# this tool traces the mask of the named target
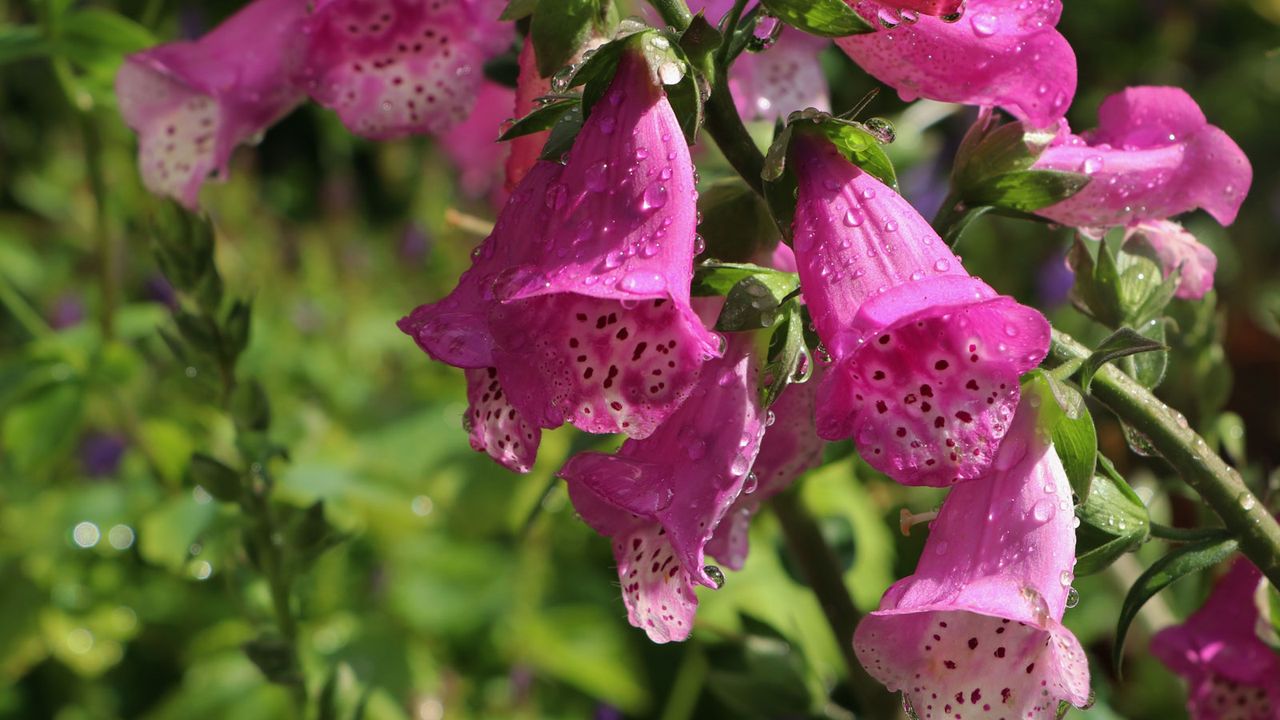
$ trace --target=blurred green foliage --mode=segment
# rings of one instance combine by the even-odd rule
[[[626,623],[608,543],[579,522],[552,475],[571,451],[593,442],[564,429],[547,434],[534,472],[514,477],[471,450],[459,423],[466,403],[461,373],[430,361],[394,327],[397,317],[451,288],[479,237],[456,213],[491,219],[489,203],[460,195],[449,163],[428,138],[378,144],[352,138],[329,112],[307,105],[268,133],[261,147],[236,154],[229,182],[206,188],[203,198],[217,230],[217,262],[231,295],[253,298],[254,324],[240,371],[261,380],[272,401],[272,440],[289,450],[275,492],[300,511],[320,499],[345,542],[319,556],[297,585],[304,667],[314,690],[332,698],[333,717],[403,718],[762,717],[841,717],[842,660],[814,598],[798,580],[770,514],[755,522],[749,564],[718,592],[705,592],[693,641],[656,647]],[[160,204],[142,189],[134,164],[134,140],[114,110],[110,82],[123,54],[226,16],[238,2],[11,0],[0,8],[0,718],[116,719],[295,717],[287,690],[269,684],[240,648],[272,623],[269,591],[244,554],[239,513],[183,479],[193,450],[223,458],[234,449],[235,429],[218,407],[213,371],[178,361],[157,332],[173,326],[148,227]],[[1072,126],[1090,127],[1100,98],[1129,84],[1181,84],[1245,150],[1255,166],[1254,187],[1236,225],[1226,230],[1197,215],[1189,225],[1219,255],[1219,309],[1174,302],[1179,328],[1162,394],[1242,465],[1245,426],[1254,464],[1241,469],[1258,488],[1280,457],[1280,246],[1275,241],[1280,192],[1278,1],[1071,0],[1061,23],[1081,62]],[[898,510],[928,511],[941,497],[888,484],[841,448],[803,484],[803,498],[846,561],[846,579],[859,607],[872,610],[888,584],[912,569],[924,535],[898,533]],[[1109,666],[1110,636],[1125,588],[1162,549],[1150,545],[1106,572],[1077,581],[1081,602],[1066,618],[1090,652],[1099,700],[1089,717],[1170,718],[1185,712],[1175,679],[1140,652],[1154,625],[1184,615],[1203,595],[1202,583],[1179,583],[1147,607],[1130,633],[1125,681]],[[1098,341],[1107,331],[1062,308],[1066,231],[988,217],[972,226],[959,246],[968,266],[1002,291],[1053,309],[1055,324]],[[928,103],[909,107],[883,92],[869,112],[894,119],[898,139],[889,149],[904,190],[923,207],[940,201],[950,156],[972,116]],[[1121,467],[1158,520],[1193,518],[1198,507],[1165,468],[1132,460]],[[837,111],[851,106],[875,84],[836,52],[826,55]],[[1126,455],[1119,426],[1097,414],[1102,449],[1116,458]],[[704,187],[730,173],[710,147],[700,161]],[[95,198],[93,169],[107,192]]]

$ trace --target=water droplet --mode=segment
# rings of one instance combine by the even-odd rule
[[[690,459],[695,461],[700,459],[706,455],[707,443],[700,438],[691,438],[685,445],[686,452]]]
[[[949,547],[949,543],[945,540],[941,540],[935,544],[935,553],[940,556],[946,554]]]
[[[722,572],[717,566],[712,565],[708,565],[703,568],[705,574],[709,576],[716,587],[718,589],[722,588],[725,582],[725,578]]]
[[[1072,573],[1068,570],[1063,570],[1060,574],[1059,579],[1061,583],[1064,587],[1069,587],[1073,579]]]
[[[1079,592],[1074,588],[1069,588],[1067,597],[1065,601],[1065,608],[1075,608],[1079,603]]]
[[[655,181],[646,188],[643,194],[641,209],[647,212],[663,207],[667,201],[667,196],[668,192],[665,184],[660,181]]]
[[[882,26],[887,29],[892,29],[897,27],[901,21],[901,17],[893,10],[889,8],[880,8],[877,13],[877,18]]]
[[[949,270],[951,265],[950,261],[944,258],[937,260],[934,264],[934,268],[936,271],[941,273]]]
[[[1252,510],[1256,504],[1256,497],[1251,493],[1246,491],[1239,494],[1237,500],[1241,508],[1246,511]]]
[[[594,192],[602,192],[607,189],[607,179],[608,163],[601,161],[587,168],[584,174],[585,183],[588,189]]]
[[[1032,511],[1032,515],[1035,520],[1040,523],[1044,523],[1050,520],[1056,512],[1056,508],[1053,502],[1049,500],[1041,500],[1034,505]]]
[[[683,63],[675,61],[665,61],[658,68],[658,75],[661,81],[665,85],[674,85],[678,83],[683,79],[685,71]]]
[[[648,294],[661,292],[666,289],[666,282],[661,274],[650,271],[635,271],[626,275],[618,285],[624,290],[636,294]]]
[[[694,242],[694,250],[695,254],[700,254],[705,251],[706,247],[705,239],[700,235],[696,235]]]
[[[758,487],[758,475],[754,472],[749,472],[744,482],[742,490],[742,494],[750,494],[756,491]]]
[[[1085,174],[1090,175],[1094,174],[1102,170],[1103,166],[1103,158],[1100,156],[1090,156],[1083,161],[1082,170]]]
[[[893,126],[889,121],[882,118],[874,117],[867,119],[864,123],[864,127],[882,144],[888,144],[893,142],[896,138],[896,133]]]
[[[865,217],[861,212],[851,208],[844,214],[844,223],[850,227],[859,227],[864,223]]]
[[[898,228],[898,224],[894,219],[886,220],[883,227],[886,232],[895,232]],[[886,251],[890,248],[886,247]]]
[[[989,37],[995,34],[999,29],[999,19],[996,15],[989,13],[979,13],[971,17],[970,21],[974,32],[981,37]]]
[[[870,200],[876,198],[876,192],[874,188],[869,187],[863,189],[860,193],[860,197],[865,200]]]

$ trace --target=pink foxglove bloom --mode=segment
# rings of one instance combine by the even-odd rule
[[[1200,299],[1212,289],[1217,262],[1215,254],[1178,223],[1165,221],[1144,221],[1130,227],[1126,234],[1126,242],[1134,240],[1150,247],[1161,264],[1163,273],[1166,278],[1176,271],[1180,273],[1178,287],[1174,296],[1185,299]]]
[[[759,408],[750,334],[739,334],[730,342],[724,357],[707,365],[697,388],[687,402],[647,439],[626,441],[616,455],[583,452],[570,460],[559,474],[566,480],[575,509],[599,533],[611,537],[630,624],[644,630],[655,643],[684,640],[690,632],[697,603],[694,585],[718,588],[718,580],[704,568],[704,550],[725,513],[743,490],[766,428]]]
[[[1188,704],[1192,720],[1275,720],[1280,717],[1280,655],[1259,638],[1255,627],[1260,615],[1254,597],[1261,581],[1261,573],[1246,560],[1240,559],[1219,582],[1205,604],[1181,625],[1164,629],[1152,639],[1150,651],[1171,669],[1186,679],[1190,687]]]
[[[505,199],[504,174],[510,144],[498,142],[502,123],[511,116],[515,94],[511,89],[493,82],[485,81],[478,92],[474,107],[466,122],[456,126],[440,137],[440,148],[448,155],[460,172],[460,189],[471,198],[490,196],[499,207]]]
[[[1099,127],[1073,136],[1063,124],[1058,136],[1038,159],[1033,167],[1084,173],[1092,179],[1081,191],[1059,203],[1035,212],[1060,224],[1083,228],[1106,228],[1167,219],[1200,207],[1225,226],[1233,222],[1251,183],[1252,169],[1242,150],[1220,129],[1209,124],[1200,108],[1184,90],[1172,87],[1132,87],[1108,97],[1099,108]]]
[[[550,92],[550,80],[541,77],[538,70],[534,46],[532,40],[526,40],[518,59],[519,67],[513,117],[520,118],[537,108],[537,99]],[[506,164],[506,189],[512,191],[536,163],[550,134],[548,130],[514,138],[509,142],[510,150]]]
[[[824,111],[831,110],[826,80],[818,56],[827,43],[825,39],[807,35],[793,29],[786,29],[771,47],[758,53],[745,53],[736,60],[730,71],[729,86],[739,113],[747,120],[772,120],[785,117],[790,112],[811,107]]]
[[[497,21],[502,4],[487,0],[317,0],[304,28],[306,40],[299,80],[317,102],[335,111],[350,131],[371,139],[388,139],[413,134],[443,132],[467,118],[481,80],[484,61],[506,48],[513,38],[510,24]]]
[[[755,486],[753,492],[741,494],[729,509],[706,548],[707,552],[731,570],[742,570],[747,556],[750,521],[764,502],[788,488],[800,475],[820,464],[824,442],[817,436],[813,419],[819,379],[816,375],[804,384],[787,386],[766,414],[766,432],[747,487]]]
[[[1059,456],[1039,435],[1036,410],[1025,400],[988,476],[954,488],[939,511],[914,574],[894,584],[883,597],[879,610],[866,617],[856,629],[854,645],[858,658],[870,674],[894,692],[900,692],[923,720],[986,718],[1054,720],[1061,700],[1083,707],[1089,703],[1089,669],[1079,641],[1061,623],[1070,589],[1075,545],[1071,491]]]
[[[930,226],[900,195],[846,160],[827,140],[798,132],[790,155],[799,183],[793,238],[804,295],[818,333],[834,362],[824,380],[817,407],[818,435],[831,441],[852,436],[868,463],[904,484],[943,486],[984,475],[1005,434],[1019,399],[1019,375],[1037,365],[1048,351],[1049,325],[1040,313],[996,292],[979,278],[971,277]]]
[[[145,186],[153,193],[172,197],[191,209],[196,209],[201,185],[212,172],[225,177],[230,156],[237,145],[254,142],[264,131],[301,102],[305,95],[293,82],[290,62],[306,6],[296,0],[256,0],[199,40],[168,43],[128,56],[116,77],[115,88],[122,117],[139,136],[139,167]]]
[[[922,98],[981,106],[996,106],[1038,127],[1049,127],[1064,115],[1074,95],[1077,76],[1074,52],[1056,28],[1062,9],[1061,0],[968,0],[962,18],[951,23],[937,17],[898,13],[898,9],[921,4],[846,0],[866,21],[881,26],[875,32],[839,38],[836,43],[869,74],[897,90],[904,101]]]
[[[568,421],[586,432],[647,436],[688,397],[705,359],[719,355],[720,338],[706,329],[689,304],[696,217],[693,166],[675,115],[641,57],[628,53],[622,57],[614,82],[583,127],[564,166],[543,160],[534,166],[503,209],[492,234],[475,250],[473,264],[454,291],[438,302],[419,307],[399,324],[431,357],[463,369],[494,368],[503,399],[528,427],[551,428]]]

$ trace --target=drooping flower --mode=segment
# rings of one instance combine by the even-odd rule
[[[464,369],[494,369],[505,400],[528,427],[555,427],[567,421],[590,433],[622,432],[638,439],[647,436],[688,397],[704,360],[719,354],[720,338],[706,329],[689,304],[696,217],[693,167],[675,115],[639,54],[623,54],[613,83],[582,128],[565,166],[545,161],[534,166],[503,209],[492,235],[475,251],[473,264],[447,298],[418,308],[399,324],[433,358]]]
[[[484,62],[507,47],[512,39],[510,24],[497,21],[502,4],[484,0],[317,0],[304,28],[306,40],[299,80],[316,102],[337,112],[344,125],[352,132],[373,139],[387,139],[422,133],[438,134],[465,120],[474,102]]]
[[[741,494],[727,513],[705,550],[726,567],[735,570],[743,569],[748,552],[748,538],[750,522],[763,503],[786,489],[802,474],[820,464],[824,442],[817,435],[814,420],[817,392],[824,368],[818,364],[805,384],[788,385],[767,412],[765,422],[767,430],[747,486],[755,486],[754,491]],[[778,243],[767,264],[777,270],[796,272],[796,258],[788,245]]]
[[[1256,629],[1259,613],[1254,597],[1261,581],[1261,573],[1248,560],[1240,559],[1218,583],[1206,603],[1181,625],[1167,628],[1156,634],[1151,643],[1150,652],[1189,683],[1188,709],[1193,720],[1275,720],[1280,717],[1280,656],[1258,637]]]
[[[1176,297],[1187,299],[1200,299],[1212,289],[1217,263],[1215,254],[1179,224],[1171,221],[1143,221],[1127,229],[1125,242],[1133,240],[1144,244],[1151,248],[1161,264],[1163,273],[1166,278],[1176,271],[1180,273]]]
[[[485,81],[478,92],[474,106],[466,121],[445,132],[440,139],[440,148],[448,155],[460,172],[460,188],[468,197],[477,198],[489,196],[499,208],[506,198],[504,178],[509,146],[498,141],[501,125],[511,115],[515,94],[511,89],[493,82]]]
[[[729,342],[724,358],[708,363],[692,396],[647,439],[626,441],[616,454],[582,453],[571,459],[558,475],[566,480],[574,507],[589,526],[612,540],[629,621],[658,643],[685,639],[690,632],[697,603],[694,586],[719,587],[718,580],[704,566],[704,550],[729,507],[743,491],[765,429],[759,406],[750,334],[738,334]]]
[[[1051,126],[1065,114],[1075,94],[1077,74],[1074,52],[1056,28],[1062,9],[1061,0],[968,0],[963,15],[952,23],[938,17],[916,15],[910,6],[930,3],[876,2],[872,0],[845,0],[869,23],[881,25],[877,31],[837,39],[837,44],[868,73],[897,90],[904,101],[922,98],[981,106],[996,106],[1038,127]]]
[[[115,88],[121,115],[139,137],[139,167],[145,186],[153,193],[173,197],[191,210],[197,207],[199,190],[206,178],[215,171],[225,177],[231,153],[240,144],[249,143],[300,103],[305,95],[293,81],[293,41],[298,35],[306,5],[297,0],[256,0],[197,41],[176,41],[129,55],[116,76]]]
[[[541,77],[538,70],[534,44],[531,40],[526,40],[518,59],[519,71],[515,96],[514,117],[522,117],[537,108],[537,99],[547,94],[551,90],[550,79]],[[510,150],[506,165],[506,189],[512,192],[538,160],[551,131],[547,130],[514,138],[509,142]]]
[[[997,717],[1052,720],[1057,717],[1060,699],[1082,707],[1089,703],[1089,673],[1086,657],[1076,637],[1061,624],[1070,590],[1075,544],[1071,492],[1060,458],[1036,430],[1037,410],[1025,399],[987,477],[957,486],[946,499],[933,525],[915,573],[893,585],[884,595],[879,609],[860,622],[853,641],[857,657],[870,674],[892,691],[901,692],[922,720],[960,720]]]
[[[984,474],[1006,432],[1019,398],[1018,375],[1036,366],[1048,351],[1049,325],[1040,313],[996,292],[979,278],[971,277],[929,225],[900,195],[846,160],[826,139],[800,132],[792,142],[791,159],[799,183],[793,236],[803,291],[817,331],[834,362],[822,384],[817,407],[818,435],[831,441],[852,436],[868,463],[904,484],[944,486]]]
[[[1092,178],[1079,193],[1040,211],[1036,213],[1057,223],[1082,228],[1106,228],[1167,219],[1200,207],[1225,226],[1233,222],[1250,185],[1253,171],[1241,149],[1220,128],[1210,125],[1198,105],[1183,89],[1171,87],[1132,87],[1108,97],[1099,108],[1099,127],[1076,136],[1063,124],[1053,142],[1035,162],[1034,168],[1081,172]]]

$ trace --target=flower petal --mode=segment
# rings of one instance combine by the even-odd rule
[[[837,44],[870,74],[896,89],[905,101],[921,97],[948,102],[1001,107],[1016,117],[1039,127],[1049,127],[1066,113],[1076,89],[1076,56],[1063,36],[1055,28],[1062,9],[1061,0],[969,0],[963,18],[953,24],[926,15],[913,22],[901,22],[874,32],[837,39]],[[871,0],[846,0],[868,21],[879,24],[883,6]]]
[[[518,59],[519,68],[513,117],[520,118],[537,108],[536,99],[550,92],[550,79],[541,77],[537,67],[534,43],[525,42]],[[506,162],[506,188],[509,192],[515,189],[538,160],[550,132],[547,130],[518,137],[508,142],[511,148]]]
[[[1212,289],[1217,263],[1215,254],[1180,225],[1170,221],[1142,222],[1129,229],[1125,238],[1126,242],[1134,239],[1149,246],[1161,263],[1163,273],[1166,278],[1176,271],[1180,273],[1176,297],[1187,299],[1200,299]]]
[[[830,103],[826,79],[819,61],[819,54],[826,42],[815,42],[816,38],[787,29],[769,49],[756,53],[745,53],[733,65],[730,72],[730,88],[738,110],[745,120],[772,120],[786,117],[790,112],[811,107],[824,111],[830,111]]]
[[[471,198],[493,197],[495,206],[501,207],[506,197],[503,180],[507,157],[510,149],[509,144],[497,142],[501,124],[510,117],[515,95],[509,88],[487,80],[481,86],[474,105],[466,122],[456,126],[441,136],[441,148],[451,159],[460,172],[460,189]]]
[[[198,191],[207,177],[216,170],[225,174],[234,147],[251,141],[299,103],[304,95],[293,82],[288,40],[298,32],[305,8],[293,0],[257,0],[225,21],[199,41],[169,43],[128,56],[116,76],[115,87],[122,117],[139,136],[139,165],[145,186],[154,193],[173,197],[192,210],[197,207]]]
[[[316,102],[336,111],[350,131],[374,139],[387,139],[415,133],[440,133],[465,119],[470,111],[484,60],[509,29],[486,12],[481,13],[469,2],[450,0],[426,3],[409,0],[321,0],[307,21],[305,59],[300,76]]]
[[[630,624],[645,631],[652,642],[661,643],[686,640],[692,628],[697,602],[691,573],[682,566],[662,526],[650,523],[614,539],[614,552]]]
[[[464,424],[469,430],[471,446],[478,451],[487,453],[500,464],[514,472],[527,473],[535,460],[542,430],[528,423],[510,403],[501,387],[496,368],[480,370],[466,370],[469,406]]]
[[[1137,87],[1109,97],[1100,108],[1101,127],[1077,137],[1061,130],[1058,139],[1037,160],[1034,167],[1085,173],[1092,179],[1081,191],[1063,201],[1035,212],[1043,217],[1074,227],[1104,228],[1152,220],[1163,220],[1200,207],[1224,225],[1232,223],[1252,181],[1252,168],[1240,148],[1221,130],[1207,123],[1196,103],[1183,91],[1177,88]]]

